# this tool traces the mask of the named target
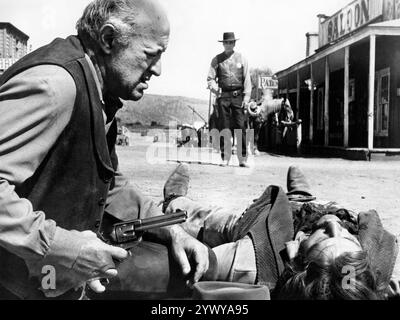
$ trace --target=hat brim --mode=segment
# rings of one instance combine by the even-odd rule
[[[209,300],[213,301],[220,300],[251,300],[255,301],[270,300],[270,292],[267,286],[261,285],[252,285],[239,283],[214,281],[205,282],[203,281],[195,284],[193,288],[193,300]]]
[[[287,194],[289,201],[298,202],[310,202],[316,200],[316,197],[307,195],[299,194]]]
[[[233,39],[231,40],[220,40],[217,42],[225,43],[223,42],[237,41],[241,39]]]

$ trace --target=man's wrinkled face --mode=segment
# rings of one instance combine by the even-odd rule
[[[136,101],[142,98],[145,90],[149,87],[148,83],[151,77],[161,75],[161,55],[167,49],[169,38],[169,25],[168,21],[146,21],[143,26],[138,27],[140,31],[136,30],[137,35],[133,36],[126,47],[120,47],[115,50],[108,61],[107,80],[107,87],[113,96],[116,96],[125,100],[132,100]]]
[[[327,262],[332,259],[334,259],[345,253],[363,251],[360,243],[356,237],[348,232],[348,230],[343,227],[339,218],[333,215],[327,215],[323,217],[314,225],[312,234],[307,238],[304,239],[300,244],[299,253],[309,261],[316,261]]]

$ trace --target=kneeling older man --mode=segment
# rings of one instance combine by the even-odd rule
[[[155,244],[142,244],[128,257],[128,251],[105,244],[95,234],[104,211],[121,220],[160,215],[161,211],[147,198],[127,182],[119,172],[115,146],[117,127],[114,115],[123,104],[118,98],[135,101],[141,99],[151,77],[161,75],[161,56],[167,47],[170,29],[168,20],[157,0],[94,0],[87,7],[77,25],[78,35],[54,41],[22,58],[4,73],[0,79],[0,295],[14,298],[37,299],[48,297],[74,298],[81,293],[71,290],[89,281],[93,291],[100,292],[106,290],[98,279],[115,277],[118,273],[114,261],[124,259],[132,275],[140,277],[147,263],[153,263],[157,257],[152,250]],[[212,252],[177,226],[162,228],[154,232],[154,240],[168,245],[170,252],[182,275],[192,282],[198,281],[209,267],[209,256]],[[154,274],[148,274],[147,289],[155,291]]]

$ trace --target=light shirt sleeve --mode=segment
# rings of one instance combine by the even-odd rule
[[[217,81],[217,76],[218,60],[216,56],[212,61],[211,64],[208,75],[207,80],[208,89],[211,90],[212,93],[218,97],[219,93],[219,87]]]
[[[244,101],[245,103],[249,103],[251,98],[252,89],[252,85],[250,71],[247,59],[242,56],[243,63],[244,81]]]
[[[62,265],[68,268],[72,267],[78,255],[82,242],[76,233],[59,228],[53,220],[47,220],[43,211],[33,211],[32,204],[28,200],[19,197],[14,189],[33,175],[70,120],[74,106],[76,94],[75,84],[70,74],[61,67],[49,65],[42,65],[27,70],[12,78],[0,88],[0,246],[25,260],[37,261],[48,256],[53,257]]]

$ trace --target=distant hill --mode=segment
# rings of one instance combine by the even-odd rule
[[[156,123],[162,126],[168,126],[169,122],[175,121],[179,124],[187,123],[192,125],[194,121],[202,121],[200,117],[194,113],[188,106],[190,106],[206,119],[208,118],[208,110],[209,108],[208,101],[184,97],[167,96],[157,95],[145,95],[139,102],[125,101],[124,103],[124,107],[118,112],[117,117],[122,125],[129,127],[145,126],[149,126]]]

